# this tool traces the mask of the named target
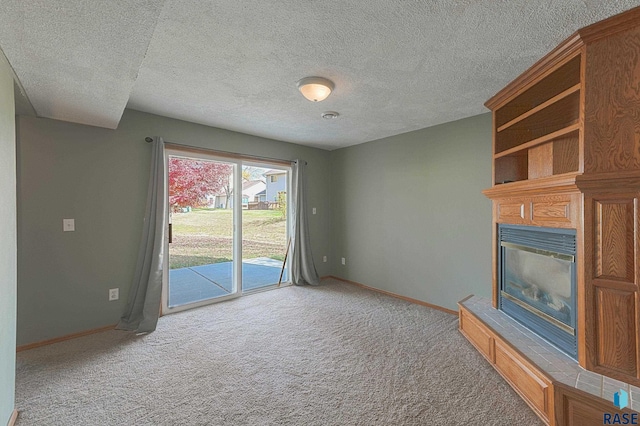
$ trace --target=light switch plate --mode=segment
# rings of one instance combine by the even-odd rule
[[[112,288],[114,289],[109,289],[109,301],[114,301],[119,299],[119,288]]]
[[[315,215],[316,213],[316,209],[314,206],[312,209],[312,214]]]
[[[63,230],[64,232],[75,231],[75,220],[73,219],[63,219]]]

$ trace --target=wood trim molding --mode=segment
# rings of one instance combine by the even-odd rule
[[[640,170],[621,171],[594,173],[570,173],[529,180],[508,183],[495,186],[482,191],[484,195],[491,199],[525,195],[550,194],[573,192],[621,192],[636,191],[640,186]]]
[[[459,305],[463,303],[474,296],[475,295],[471,294],[469,295],[458,302],[458,306]]]
[[[625,11],[606,19],[592,24],[577,31],[577,32],[584,41],[588,43],[610,36],[618,32],[624,31],[633,28],[637,26],[640,19],[640,7],[636,7],[626,11]]]
[[[294,160],[271,159],[264,157],[254,156],[212,149],[183,145],[169,142],[165,142],[165,149],[200,155],[205,155],[231,159],[268,163],[276,165],[280,165],[290,167]]]
[[[495,109],[526,90],[532,85],[538,81],[540,77],[550,73],[566,62],[580,53],[583,42],[578,31],[569,37],[557,47],[541,59],[534,64],[527,70],[486,102],[485,106],[491,110]]]
[[[485,106],[492,110],[497,108],[530,87],[537,80],[554,69],[560,64],[578,54],[585,42],[592,42],[619,32],[635,27],[640,19],[640,6],[591,25],[579,29],[553,50],[533,65],[526,71],[486,102]]]
[[[18,413],[19,413],[17,409],[14,409],[12,414],[7,424],[7,426],[14,426],[16,422],[18,417]]]
[[[38,342],[17,346],[16,352],[18,352],[52,344],[68,340],[93,334],[115,329],[116,324],[106,326],[102,327],[83,331],[62,336]]]
[[[601,193],[605,192],[609,193],[614,192],[636,192],[640,186],[640,171],[633,170],[621,171],[594,173],[579,175],[576,178],[576,184],[582,192],[596,192]]]
[[[353,285],[372,291],[376,292],[412,303],[427,307],[441,311],[450,314],[458,316],[458,311],[453,310],[437,305],[432,304],[416,299],[400,295],[373,287],[368,286],[357,282],[348,280],[335,276],[327,276],[322,278],[322,280],[329,279],[334,279],[349,284]]]
[[[497,185],[482,191],[485,196],[491,199],[529,195],[549,195],[565,193],[573,193],[578,192],[578,188],[576,184],[577,173],[569,173],[561,175],[557,175],[531,180],[527,180]]]

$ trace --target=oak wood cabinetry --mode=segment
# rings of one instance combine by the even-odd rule
[[[577,254],[576,258],[578,362],[584,368],[640,387],[640,294],[638,286],[640,279],[640,37],[640,7],[579,30],[484,104],[493,112],[493,185],[483,193],[493,200],[493,271],[494,307],[497,307],[497,228],[500,223],[576,229]],[[492,362],[499,370],[498,361],[513,379],[508,381],[522,394],[539,382],[539,376],[507,367],[510,351],[508,345],[498,345],[492,336]],[[559,404],[558,424],[580,424],[578,409],[585,401],[565,388],[549,405]],[[468,330],[460,323],[467,337],[479,339],[484,330],[472,330],[473,321],[467,319]],[[538,399],[528,398],[538,413],[544,412]]]
[[[637,414],[628,409],[623,410],[619,410],[614,407],[607,401],[597,399],[586,393],[576,389],[557,383],[554,387],[555,426],[600,426],[604,424],[604,419],[607,414],[610,418],[617,414],[621,419],[618,424],[634,424],[632,418],[637,418]],[[625,421],[625,415],[628,416]],[[616,424],[612,422],[609,424]]]
[[[496,210],[496,223],[502,223],[519,224],[537,226],[542,226],[564,228],[576,228],[578,221],[578,217],[579,207],[581,203],[579,194],[557,194],[555,195],[510,197],[497,199],[495,204]]]
[[[490,315],[494,320],[488,321],[466,306],[471,296],[459,303],[459,330],[478,350],[515,390],[537,415],[549,426],[581,426],[611,424],[636,424],[629,420],[640,419],[640,414],[629,409],[619,410],[612,403],[610,399],[603,398],[598,391],[590,393],[572,386],[576,381],[580,381],[580,375],[585,373],[576,373],[574,367],[568,378],[558,380],[558,364],[548,372],[538,366],[547,362],[545,356],[553,358],[552,352],[536,356],[540,365],[532,361],[518,349],[529,344],[536,346],[534,338],[514,345],[488,324],[492,323],[495,328],[495,315]],[[607,415],[611,418],[616,415],[624,421],[626,414],[628,423],[603,423]],[[511,327],[506,326],[499,330],[508,334]]]
[[[503,342],[499,340],[495,344],[495,362],[494,366],[540,417],[547,420],[552,416],[552,406],[550,403],[550,394],[552,391],[551,383],[549,379],[543,375],[523,357]]]
[[[461,305],[459,311],[460,330],[497,371],[503,376],[522,397],[537,415],[547,422],[554,417],[553,390],[550,378],[545,375],[535,366],[513,348],[498,335],[487,327]]]
[[[638,311],[637,307],[638,291],[638,232],[640,224],[638,220],[638,199],[640,193],[636,192],[606,192],[586,193],[584,206],[585,262],[585,338],[586,348],[585,367],[596,372],[637,385],[640,362],[638,358]]]

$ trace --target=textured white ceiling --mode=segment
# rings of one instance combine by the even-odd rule
[[[487,112],[482,103],[577,29],[640,4],[640,0],[603,1],[599,0],[530,1],[524,0],[399,1],[381,0],[302,1],[298,0],[117,0],[103,1],[66,0],[0,0],[0,45],[13,66],[38,115],[106,127],[116,127],[127,101],[129,108],[266,137],[329,149],[356,144]],[[318,75],[334,81],[336,91],[322,103],[310,103],[299,94],[295,84],[300,78]],[[330,110],[340,112],[339,119],[323,120],[320,113]]]
[[[11,64],[36,112],[39,116],[109,128],[116,128],[127,103],[164,2],[163,0],[0,0],[0,46]]]

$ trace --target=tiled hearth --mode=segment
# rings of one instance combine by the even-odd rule
[[[459,303],[463,306],[524,355],[534,364],[551,378],[568,386],[573,387],[608,401],[613,401],[613,394],[622,388],[629,393],[630,409],[640,412],[640,388],[628,384],[584,369],[573,359],[504,313],[493,308],[490,299],[473,296]]]

